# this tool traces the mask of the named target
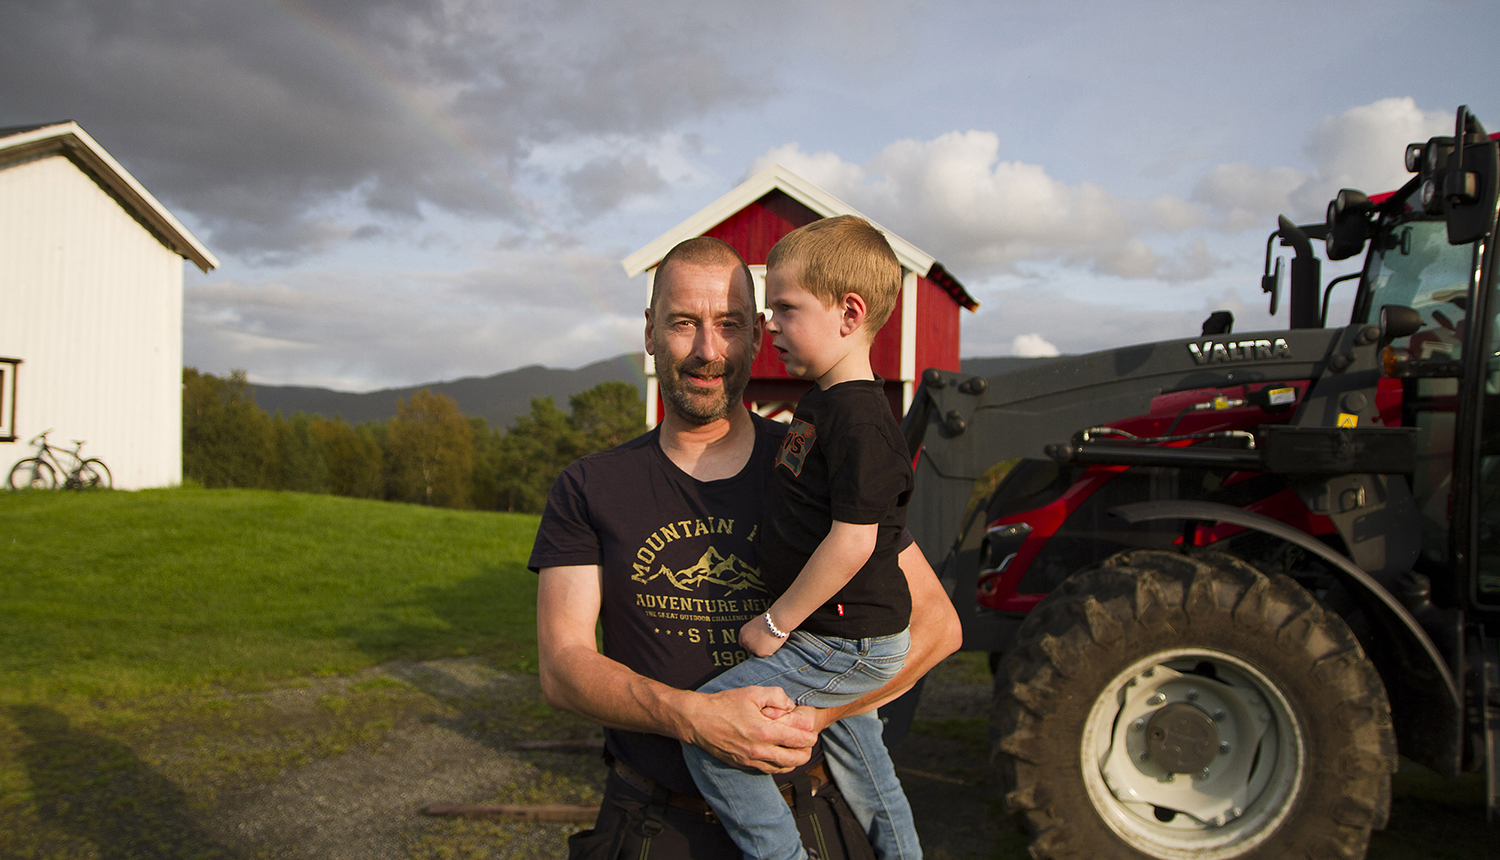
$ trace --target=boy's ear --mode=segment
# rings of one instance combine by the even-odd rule
[[[840,299],[841,317],[840,335],[847,337],[862,328],[867,318],[868,310],[864,299],[858,293],[848,292]]]

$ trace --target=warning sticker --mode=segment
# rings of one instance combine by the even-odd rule
[[[1296,390],[1293,388],[1278,388],[1267,391],[1269,404],[1273,406],[1279,406],[1291,404],[1296,401]]]

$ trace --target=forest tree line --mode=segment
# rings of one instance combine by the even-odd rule
[[[570,398],[568,413],[558,408],[551,397],[532,397],[530,414],[520,415],[506,431],[493,427],[483,418],[463,415],[453,398],[424,389],[397,403],[397,414],[384,422],[347,423],[341,419],[305,414],[271,415],[255,404],[244,370],[237,370],[222,378],[185,367],[183,378],[183,476],[208,488],[231,487],[288,490],[410,502],[436,506],[539,513],[554,479],[568,463],[580,456],[616,445],[644,432],[644,405],[634,385],[621,381],[603,383]]]

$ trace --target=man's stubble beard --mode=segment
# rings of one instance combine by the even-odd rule
[[[662,399],[667,409],[689,423],[703,425],[725,418],[733,405],[741,402],[750,376],[750,360],[736,361],[728,359],[716,362],[698,362],[690,358],[681,363],[675,363],[666,344],[658,340],[655,345],[658,384]],[[724,384],[714,395],[694,394],[681,382],[681,376],[705,372],[709,375],[720,375]]]

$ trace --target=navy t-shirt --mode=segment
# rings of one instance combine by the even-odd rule
[[[738,475],[717,481],[698,481],[679,469],[660,448],[657,428],[616,448],[581,458],[560,474],[551,491],[529,562],[531,568],[578,565],[602,565],[603,654],[642,675],[680,689],[694,689],[749,656],[736,640],[743,623],[767,610],[773,600],[761,575],[757,541],[767,477],[786,426],[752,414],[756,436],[753,454]],[[675,740],[656,735],[606,729],[606,744],[611,754],[676,792],[698,794]]]

